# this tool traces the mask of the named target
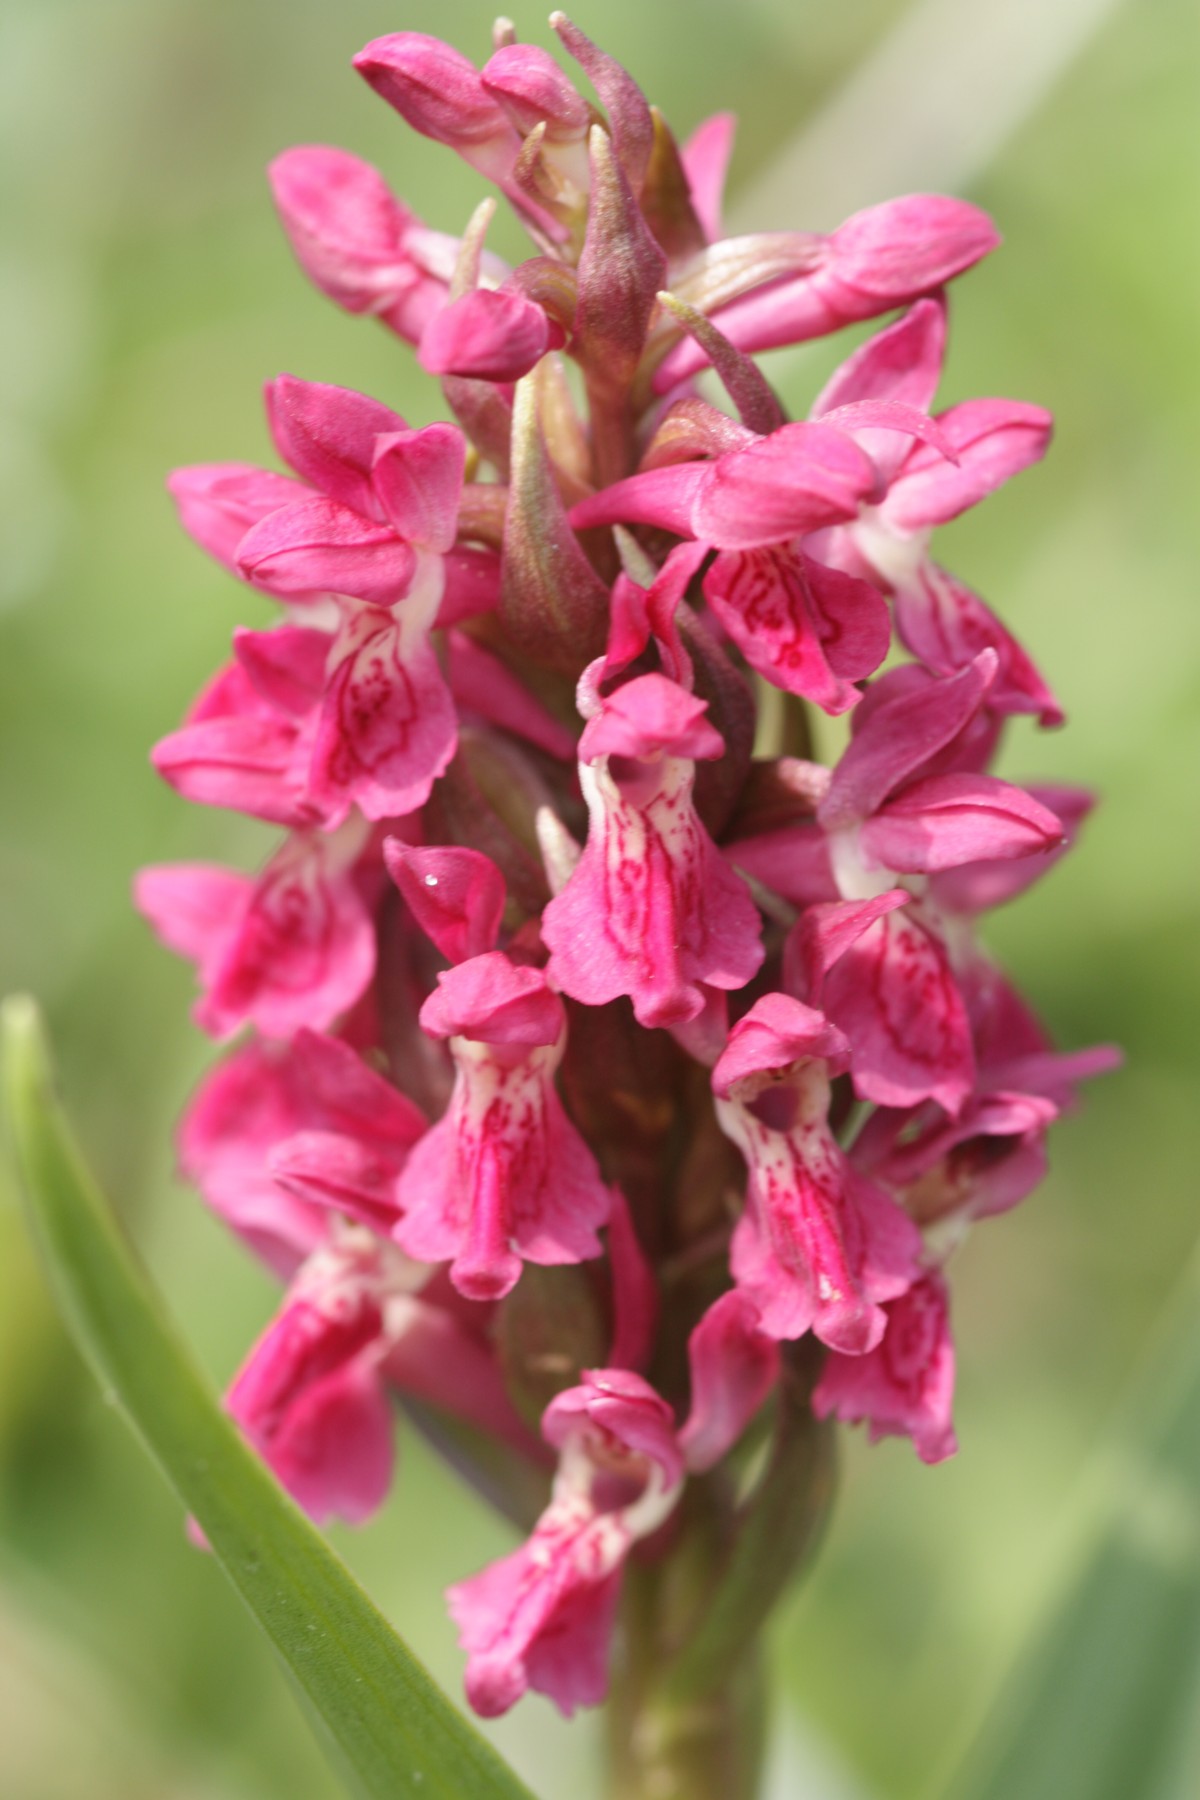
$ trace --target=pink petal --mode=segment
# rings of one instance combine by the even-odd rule
[[[324,1212],[278,1189],[266,1165],[270,1149],[297,1129],[303,1118],[303,1102],[288,1057],[253,1039],[210,1070],[190,1101],[179,1130],[179,1159],[182,1173],[273,1272],[286,1279],[326,1235]]]
[[[984,650],[960,672],[939,682],[925,683],[876,705],[837,765],[827,794],[817,810],[820,821],[827,831],[869,817],[881,803],[956,738],[978,712],[995,676],[997,661],[994,651]]]
[[[550,54],[538,46],[511,43],[498,49],[480,71],[483,86],[499,102],[523,140],[541,123],[545,126],[547,143],[569,143],[585,136],[591,121],[590,109]]]
[[[252,895],[253,885],[248,877],[208,864],[176,864],[145,868],[134,879],[134,903],[168,948],[196,963],[202,981],[207,981],[223,959]]]
[[[185,530],[216,559],[238,573],[237,552],[246,532],[268,515],[308,497],[308,490],[294,479],[237,462],[187,466],[174,470],[166,482]]]
[[[326,664],[333,638],[330,632],[283,624],[266,631],[235,630],[233,640],[235,658],[261,700],[273,710],[300,719],[309,713],[320,701]]]
[[[438,986],[421,1009],[422,1028],[439,1037],[464,1037],[485,1043],[532,1047],[557,1045],[565,1029],[565,1011],[559,996],[552,991],[542,970],[513,963],[501,952],[489,951],[438,975]]]
[[[472,290],[433,315],[422,337],[417,360],[430,373],[499,382],[513,382],[529,372],[551,346],[552,335],[560,345],[564,338],[560,328],[552,329],[544,309],[514,289],[480,289]]]
[[[1056,846],[1019,860],[983,860],[940,872],[931,889],[936,904],[947,912],[974,915],[1007,903],[1047,874],[1069,848],[1095,802],[1095,795],[1087,790],[1054,785],[1031,785],[1026,792],[1058,818],[1066,834]]]
[[[376,436],[404,429],[404,420],[386,406],[358,392],[323,383],[306,382],[285,374],[266,384],[265,393],[269,425],[279,454],[299,474],[329,499],[374,518],[370,474]]]
[[[883,509],[887,522],[898,530],[911,532],[949,521],[973,505],[1024,468],[1041,459],[1047,449],[1054,420],[1044,408],[1013,401],[985,399],[966,402],[939,416],[938,423],[960,460],[953,465],[928,446],[918,445],[910,454],[889,489]]]
[[[873,585],[827,567],[794,549],[763,549],[719,554],[704,577],[704,592],[716,616],[752,667],[775,685],[809,699],[831,714],[845,712],[860,699],[853,682],[874,672],[887,654],[892,628],[885,600]]]
[[[714,1466],[738,1440],[779,1378],[780,1355],[777,1341],[761,1330],[757,1310],[745,1294],[735,1287],[710,1306],[688,1338],[688,1350],[691,1385],[691,1408],[678,1439],[690,1472],[700,1473]]]
[[[389,1398],[372,1368],[353,1365],[314,1385],[296,1400],[265,1456],[281,1483],[318,1525],[337,1517],[352,1525],[363,1524],[384,1502],[391,1487],[394,1465],[394,1417]]]
[[[851,1357],[834,1354],[828,1358],[813,1397],[813,1410],[821,1419],[832,1414],[846,1422],[867,1422],[873,1442],[886,1435],[908,1435],[924,1463],[936,1463],[957,1452],[951,1414],[955,1372],[953,1344],[948,1331],[946,1287],[940,1275],[932,1272],[887,1306],[887,1327],[881,1344],[867,1355]]]
[[[732,152],[737,122],[734,114],[719,113],[704,121],[681,148],[681,158],[688,181],[693,206],[710,242],[721,236],[721,209],[727,168]]]
[[[445,586],[436,622],[439,627],[449,626],[461,620],[495,609],[500,599],[500,558],[494,551],[470,546],[457,546],[443,558]]]
[[[316,286],[350,312],[375,312],[407,295],[424,277],[405,248],[405,236],[415,216],[395,197],[376,168],[343,150],[314,145],[293,147],[275,158],[267,169],[276,205],[298,262]]]
[[[452,846],[417,848],[390,837],[383,846],[387,868],[418,923],[450,962],[459,963],[495,948],[507,899],[503,876],[488,857],[470,848]]]
[[[879,918],[842,956],[826,977],[823,994],[824,1011],[851,1041],[853,1082],[859,1095],[881,1105],[906,1106],[931,1097],[953,1115],[959,1111],[974,1085],[974,1057],[967,1013],[943,947],[906,909]]]
[[[841,407],[866,400],[897,401],[926,413],[934,400],[945,351],[946,315],[945,302],[939,298],[919,300],[902,318],[869,338],[837,369],[812,406],[814,419]],[[895,463],[902,459],[908,447],[872,433],[864,446],[878,464],[883,453]]]
[[[371,820],[399,817],[420,807],[454,755],[457,739],[455,707],[419,610],[410,613],[402,601],[396,615],[371,606],[349,610],[331,652],[328,679],[313,746],[311,789],[331,820],[343,819],[352,802]]]
[[[388,524],[378,524],[336,502],[321,498],[289,506],[269,515],[242,538],[238,553],[238,569],[250,582],[283,599],[301,599],[324,593],[348,594],[383,608],[407,593],[416,565],[415,553]]]
[[[372,474],[374,489],[386,515],[401,538],[421,548],[443,554],[451,550],[456,537],[459,499],[462,490],[467,440],[458,427],[442,422],[417,430],[400,430],[381,436],[376,442]]]
[[[349,1135],[335,1131],[306,1130],[284,1140],[270,1153],[269,1170],[286,1192],[303,1200],[335,1210],[386,1237],[400,1216],[395,1188],[406,1157],[401,1154],[382,1154],[378,1148]]]
[[[152,753],[153,766],[175,790],[193,802],[227,808],[282,825],[301,825],[313,822],[315,810],[304,798],[304,767],[296,765],[297,729],[291,721],[250,716],[214,718],[186,727],[158,742]]]
[[[743,450],[727,453],[710,466],[704,483],[698,488],[691,512],[692,534],[722,549],[742,549],[782,541],[854,517],[861,503],[875,492],[878,480],[876,467],[850,436],[827,425],[803,423],[787,425]]]
[[[1064,715],[1058,702],[1025,650],[978,596],[938,566],[925,561],[911,580],[898,584],[895,596],[896,629],[905,646],[935,674],[946,676],[965,666],[985,648],[993,648],[998,658],[998,672],[989,697],[989,707],[997,713],[1035,713],[1043,726],[1060,725]]]
[[[795,906],[837,900],[839,893],[830,862],[828,836],[817,824],[798,823],[778,830],[762,833],[726,844],[726,853],[732,864]]]
[[[1001,241],[993,223],[980,209],[958,199],[937,195],[909,195],[852,214],[830,239],[833,266],[839,279],[890,306],[936,288],[973,265]]]
[[[905,889],[898,888],[864,901],[840,901],[807,906],[786,942],[784,954],[784,975],[786,988],[812,1006],[820,1005],[826,974],[876,920],[910,901],[912,897]]]
[[[653,673],[634,678],[605,700],[601,713],[587,724],[578,746],[580,759],[588,761],[605,755],[644,759],[667,755],[692,759],[713,759],[723,755],[724,741],[705,717],[707,702],[689,693],[663,675]]]
[[[651,1026],[685,1024],[706,1009],[705,986],[738,989],[755,973],[763,957],[759,916],[745,885],[725,861],[696,817],[691,800],[692,763],[670,756],[659,763],[632,765],[631,791],[626,795],[601,762],[595,769],[583,764],[591,823],[584,853],[569,881],[543,912],[542,935],[551,952],[549,970],[558,987],[584,1004],[601,1005],[623,994],[631,995],[639,1022]]]
[[[608,1688],[608,1653],[615,1620],[620,1581],[619,1569],[597,1580],[578,1577],[558,1559],[570,1554],[568,1541],[555,1541],[556,1561],[550,1561],[535,1535],[533,1550],[525,1546],[446,1592],[450,1614],[460,1629],[460,1643],[470,1658],[465,1683],[468,1702],[481,1717],[496,1717],[509,1710],[530,1686],[548,1695],[568,1718],[579,1705],[598,1705]],[[543,1633],[552,1647],[549,1653],[537,1654]],[[585,1552],[578,1560],[586,1568]]]
[[[240,914],[228,905],[225,945],[218,961],[200,963],[201,980],[208,989],[195,1014],[203,1029],[220,1037],[252,1022],[266,1037],[288,1037],[306,1025],[322,1030],[359,998],[375,973],[374,926],[349,872],[339,867],[327,841],[294,835],[267,865],[255,885],[239,877]]]
[[[862,828],[861,842],[864,853],[882,866],[901,873],[934,872],[989,858],[1018,858],[1051,851],[1065,843],[1062,823],[1053,813],[1021,789],[991,776],[953,773],[917,780],[884,804]]]
[[[846,1068],[851,1050],[842,1032],[832,1026],[822,1013],[785,994],[774,992],[761,997],[733,1028],[725,1050],[712,1071],[713,1090],[720,1098],[729,1098],[736,1084],[764,1071],[782,1069],[804,1059],[821,1059],[836,1073]]]
[[[692,528],[693,509],[698,496],[709,479],[712,464],[686,462],[648,470],[619,481],[576,504],[568,514],[570,524],[578,531],[596,526],[621,522],[654,525],[683,537],[694,537],[700,534]]]
[[[473,64],[448,44],[420,32],[398,32],[372,40],[353,60],[354,66],[376,92],[395,108],[413,129],[456,150],[467,162],[494,181],[505,182],[521,148],[521,140],[495,98],[488,92]]]

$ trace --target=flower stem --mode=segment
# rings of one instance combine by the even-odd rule
[[[711,1479],[693,1485],[706,1501],[694,1500],[669,1556],[657,1564],[629,1570],[625,1604],[623,1653],[618,1661],[610,1719],[611,1797],[620,1800],[755,1800],[761,1767],[764,1706],[761,1630],[793,1574],[811,1559],[833,1500],[833,1430],[813,1417],[809,1400],[822,1361],[820,1346],[809,1339],[786,1348],[773,1441],[764,1472],[744,1504],[732,1511]]]

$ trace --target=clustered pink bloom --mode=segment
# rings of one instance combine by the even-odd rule
[[[567,1711],[603,1699],[624,1568],[671,1554],[686,1486],[719,1471],[778,1388],[794,1343],[816,1346],[812,1412],[907,1437],[928,1463],[955,1451],[948,1262],[972,1224],[1017,1205],[1043,1176],[1047,1128],[1114,1052],[1062,1054],[979,942],[978,922],[1055,865],[1092,802],[1081,789],[1018,785],[989,772],[1014,714],[1057,725],[1063,712],[1030,657],[984,601],[932,558],[932,533],[1045,453],[1051,420],[1039,407],[990,397],[933,411],[948,325],[946,286],[998,243],[985,215],[953,198],[915,195],[861,211],[834,232],[722,236],[720,198],[734,121],[712,118],[681,148],[624,70],[559,13],[551,24],[595,96],[502,21],[484,67],[419,32],[380,37],[354,60],[370,86],[420,134],[454,150],[511,203],[535,250],[513,269],[485,250],[489,199],[457,238],[429,230],[360,159],[323,145],[288,150],[270,168],[277,209],[302,270],[343,310],[377,315],[439,377],[454,421],[413,425],[368,396],[283,374],[266,385],[267,422],[287,474],[234,462],[179,469],[169,483],[187,532],[234,575],[280,603],[278,623],[234,633],[233,654],[153,760],[185,797],[264,820],[284,834],[256,875],[195,863],[144,870],[137,902],[164,941],[196,964],[201,1029],[236,1043],[194,1096],[180,1133],[181,1165],[209,1203],[287,1286],[281,1306],[228,1391],[230,1413],[313,1518],[366,1519],[392,1481],[395,1399],[418,1424],[452,1420],[462,1466],[491,1438],[546,1501],[523,1547],[450,1590],[475,1708],[495,1715],[532,1686]],[[840,366],[804,421],[788,421],[753,354],[895,313]],[[849,743],[832,767],[814,757],[822,716],[848,715]],[[755,729],[770,689],[776,741]]]

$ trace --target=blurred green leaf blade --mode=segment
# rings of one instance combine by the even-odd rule
[[[1188,1800],[1200,1791],[1200,1265],[1198,1258],[1183,1281],[1081,1502],[1091,1520],[1083,1555],[1038,1623],[990,1707],[964,1760],[943,1790],[943,1800]]]
[[[442,1693],[333,1552],[241,1439],[180,1339],[77,1150],[52,1092],[49,1059],[36,1007],[29,999],[5,1001],[0,1017],[4,1096],[17,1160],[35,1229],[61,1309],[107,1397],[118,1405],[198,1525],[237,1590],[275,1647],[338,1771],[370,1800],[390,1800],[410,1792],[431,1800],[533,1800],[532,1794]]]

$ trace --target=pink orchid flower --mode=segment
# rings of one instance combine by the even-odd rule
[[[609,1647],[624,1562],[635,1544],[658,1530],[674,1509],[683,1487],[684,1467],[674,1433],[671,1409],[640,1376],[624,1370],[586,1370],[581,1384],[558,1395],[545,1412],[542,1435],[559,1451],[559,1467],[550,1503],[526,1545],[446,1593],[468,1660],[466,1687],[471,1706],[485,1718],[507,1711],[530,1688],[547,1695],[568,1717],[578,1706],[599,1704],[607,1692]]]
[[[662,674],[646,674],[628,682],[600,704],[580,739],[580,780],[589,809],[589,834],[582,858],[566,884],[543,912],[542,935],[551,952],[548,977],[569,996],[594,1006],[628,993],[642,1025],[669,1025],[696,1019],[706,1004],[701,984],[722,989],[741,987],[763,961],[758,914],[745,885],[724,860],[696,815],[692,799],[695,760],[722,755],[723,741],[704,717],[707,705]]]
[[[758,1309],[762,1330],[776,1338],[796,1338],[810,1329],[829,1347],[860,1356],[879,1342],[886,1324],[880,1303],[901,1294],[915,1276],[919,1234],[885,1192],[857,1172],[834,1140],[828,1121],[831,1076],[844,1072],[851,1052],[846,1037],[820,1013],[778,992],[762,997],[734,1027],[712,1077],[719,1124],[745,1156],[749,1174],[745,1209],[735,1231],[730,1262],[736,1281]]]

